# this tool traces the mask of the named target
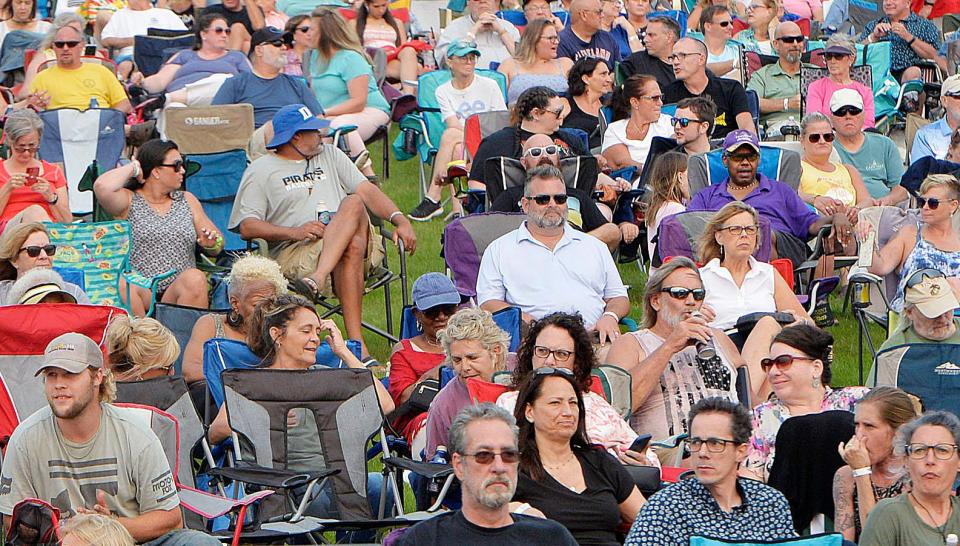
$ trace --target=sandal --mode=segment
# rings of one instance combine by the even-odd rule
[[[315,280],[309,277],[303,277],[303,278],[292,280],[289,284],[289,288],[294,292],[302,296],[315,303],[318,303],[326,298],[322,295],[322,290]]]

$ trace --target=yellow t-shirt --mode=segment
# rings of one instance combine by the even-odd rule
[[[112,107],[127,99],[125,91],[115,75],[107,68],[99,64],[83,63],[80,68],[67,70],[55,65],[37,74],[30,87],[30,92],[44,91],[51,97],[47,109],[64,108],[88,109],[92,98],[96,99],[100,108]]]
[[[802,193],[818,196],[824,196],[839,200],[846,206],[852,206],[856,204],[856,192],[849,171],[842,165],[834,163],[834,172],[826,172],[815,167],[806,161],[802,161],[802,172],[798,189]]]

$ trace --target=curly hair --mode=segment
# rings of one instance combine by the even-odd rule
[[[262,281],[270,283],[275,289],[277,294],[283,294],[287,292],[288,281],[283,275],[279,264],[273,259],[254,254],[245,254],[235,261],[227,278],[229,295],[237,296],[243,292],[246,284],[252,281]]]
[[[261,359],[260,366],[265,367],[272,365],[276,357],[276,339],[271,335],[270,330],[275,327],[284,332],[297,311],[302,308],[316,313],[315,307],[307,300],[301,296],[290,294],[281,294],[263,301],[254,309],[247,332],[247,344],[253,353]]]
[[[807,324],[795,324],[784,328],[775,336],[771,343],[782,343],[800,351],[809,357],[821,361],[823,365],[823,369],[821,377],[821,385],[829,386],[832,379],[831,365],[833,360],[833,349],[834,339],[832,334],[813,325]]]
[[[499,371],[505,369],[505,359],[510,339],[509,335],[498,326],[489,312],[478,308],[466,308],[460,310],[450,317],[445,328],[438,332],[438,338],[449,361],[451,346],[454,341],[466,341],[471,340],[478,341],[485,350],[496,356],[495,369]],[[499,353],[495,352],[495,347],[499,347]]]
[[[537,339],[546,328],[552,327],[564,330],[572,339],[574,343],[574,359],[571,365],[576,381],[583,392],[589,391],[592,380],[592,370],[597,367],[598,363],[590,336],[587,332],[580,314],[571,314],[560,312],[554,312],[532,323],[522,341],[517,353],[517,363],[512,375],[513,388],[517,390],[533,369],[533,360]]]

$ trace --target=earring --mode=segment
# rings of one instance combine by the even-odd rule
[[[724,257],[724,248],[721,244],[719,247],[719,254],[721,261]]]
[[[811,387],[817,388],[821,386],[820,376],[819,375],[817,376],[813,376],[811,383]]]
[[[422,325],[418,319],[416,322],[416,327],[417,331],[422,333],[423,332],[423,328]]]

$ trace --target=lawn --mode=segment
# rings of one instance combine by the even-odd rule
[[[834,295],[832,303],[840,323],[829,329],[836,339],[834,351],[833,383],[839,387],[858,384],[857,354],[858,328],[856,321],[850,312],[841,313],[842,301],[841,295]],[[440,242],[445,223],[441,217],[428,222],[413,222],[418,239],[416,253],[408,258],[409,282],[411,287],[417,277],[429,271],[445,271]],[[404,212],[410,211],[419,201],[417,159],[396,162],[391,151],[390,177],[382,182],[382,188]],[[630,287],[631,317],[638,321],[641,317],[641,307],[642,288],[647,276],[634,264],[619,265],[623,282]],[[364,303],[364,320],[382,327],[386,325],[382,291],[366,296]],[[387,341],[367,332],[365,336],[370,352],[382,362],[386,363],[392,348]],[[394,285],[392,293],[395,327],[399,328],[399,310],[401,306],[401,297],[398,283]],[[370,150],[375,167],[380,165],[381,149],[380,144],[374,144]],[[393,271],[399,271],[396,247],[391,247],[390,259]],[[873,337],[878,346],[884,337],[880,328],[873,326]],[[865,377],[870,365],[867,355],[864,373]],[[395,127],[391,133],[391,143],[396,134]]]

